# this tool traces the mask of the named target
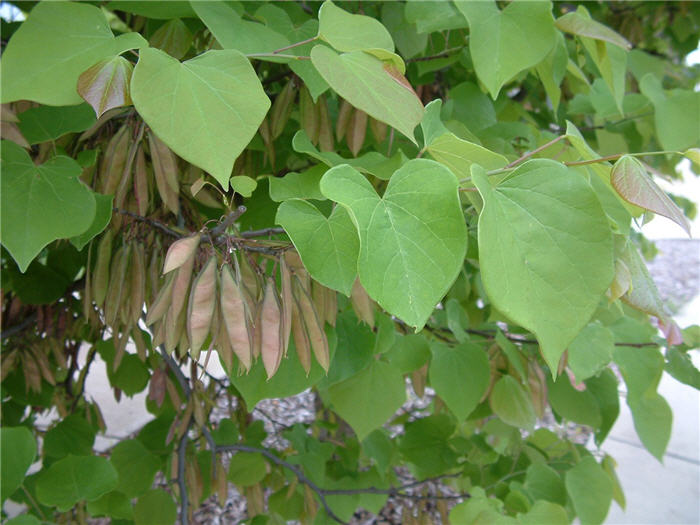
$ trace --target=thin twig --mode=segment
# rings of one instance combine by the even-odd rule
[[[4,330],[0,334],[0,339],[3,340],[23,331],[25,329],[34,324],[37,318],[37,313],[33,313],[26,317],[25,320],[18,324],[10,327]]]
[[[520,164],[534,155],[548,148],[567,137],[566,135],[560,135],[553,139],[533,150],[524,154],[520,157],[505,166],[505,168],[511,168]]]
[[[231,212],[216,226],[209,231],[209,236],[213,239],[224,233],[228,227],[232,226],[240,216],[244,214],[247,210],[246,206],[241,205]]]
[[[454,52],[463,49],[463,47],[458,47],[454,48],[447,49],[437,54],[429,56],[411,58],[406,60],[406,63],[426,61],[442,58],[447,58],[451,56]]]
[[[282,234],[285,233],[285,229],[278,227],[270,227],[257,230],[252,230],[241,232],[240,237],[245,238],[262,237],[270,235]]]
[[[129,217],[135,220],[149,225],[162,231],[168,235],[177,238],[183,237],[183,235],[171,229],[164,224],[156,220],[142,216],[130,211],[114,207],[113,210],[115,212]]]
[[[316,36],[300,41],[272,51],[272,54],[277,54],[283,51],[306,44],[312,42],[318,38],[319,37]]]
[[[194,417],[190,414],[187,426],[180,440],[178,448],[178,470],[177,479],[180,495],[180,521],[181,525],[188,525],[189,521],[189,504],[188,491],[185,476],[185,465],[188,436],[188,432]]]

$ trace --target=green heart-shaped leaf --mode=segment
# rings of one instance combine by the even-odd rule
[[[115,38],[102,11],[97,7],[83,3],[63,2],[40,2],[31,11],[27,19],[12,36],[2,56],[2,103],[25,99],[56,106],[79,104],[83,101],[75,88],[80,74],[101,60],[135,48],[147,47],[147,41],[137,33],[127,33]]]
[[[356,230],[345,208],[337,205],[327,219],[314,205],[302,200],[293,199],[285,201],[278,208],[276,222],[284,227],[298,251],[304,265],[314,279],[328,287],[340,291],[349,297],[357,274],[357,261],[359,250],[359,241]]]
[[[536,65],[546,57],[555,44],[556,36],[551,2],[513,2],[500,12],[495,2],[455,1],[456,5],[469,22],[470,32],[469,48],[476,72],[479,78],[486,86],[492,98],[496,98],[502,86],[519,72]]]
[[[550,160],[531,160],[516,169],[509,178],[494,188],[484,174],[474,172],[473,179],[484,200],[484,207],[480,215],[478,236],[480,265],[485,289],[494,306],[513,321],[535,333],[551,371],[555,375],[561,354],[590,319],[614,276],[612,236],[607,218],[594,192],[585,179],[561,164]]]
[[[12,142],[2,140],[0,150],[0,157],[2,161],[1,194],[1,220],[0,239],[17,263],[23,273],[45,245],[57,239],[80,235],[90,227],[95,216],[96,204],[93,192],[78,179],[82,169],[74,160],[63,156],[54,157],[42,165],[36,166],[24,149]]]
[[[338,51],[353,51],[365,49],[383,49],[390,52],[394,52],[394,44],[391,36],[387,29],[377,20],[368,16],[353,14],[338,7],[330,0],[326,0],[321,7],[318,14],[319,22],[319,30],[318,37],[327,42]]]
[[[467,245],[466,226],[458,194],[458,181],[448,169],[436,162],[424,159],[416,159],[408,162],[392,176],[383,197],[379,197],[369,181],[352,167],[345,165],[332,168],[321,179],[321,191],[326,197],[339,203],[348,209],[360,236],[359,277],[368,294],[388,311],[418,329],[422,328],[435,307],[453,283],[463,263]]]
[[[131,94],[137,111],[163,142],[181,157],[209,172],[227,189],[234,161],[252,139],[271,104],[249,61],[240,52],[233,50],[213,50],[181,63],[160,50],[148,48],[141,51],[139,61],[132,75]]]

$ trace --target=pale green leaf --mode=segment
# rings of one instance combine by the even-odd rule
[[[600,446],[608,435],[619,415],[619,403],[618,380],[614,372],[609,367],[601,372],[598,376],[590,378],[585,382],[586,388],[596,398],[601,416],[601,424],[595,431],[595,441],[596,445]]]
[[[94,195],[96,206],[95,216],[89,228],[80,235],[72,237],[70,241],[78,250],[82,250],[88,242],[105,229],[111,220],[113,208],[112,205],[113,199],[113,195],[106,195],[95,193]]]
[[[95,216],[96,207],[94,193],[78,179],[82,170],[74,160],[63,156],[54,157],[37,167],[24,149],[12,142],[2,140],[0,154],[2,161],[1,196],[1,241],[24,272],[42,248],[56,239],[72,237],[83,233],[89,228]]]
[[[300,173],[292,172],[285,174],[284,177],[269,177],[269,189],[270,199],[276,202],[280,202],[290,199],[303,199],[326,200],[320,190],[320,179],[327,170],[326,165],[320,164],[306,170]]]
[[[88,502],[87,509],[91,516],[96,517],[103,516],[107,516],[112,518],[129,520],[133,519],[133,508],[130,499],[122,493],[117,491],[113,491],[106,494],[94,501]]]
[[[313,64],[332,89],[354,106],[376,119],[386,123],[395,128],[415,143],[413,132],[415,127],[420,123],[424,110],[422,103],[408,82],[394,67],[373,56],[362,51],[356,51],[339,54],[324,45],[316,45],[311,52],[311,59]]]
[[[389,30],[395,42],[397,49],[404,58],[407,59],[414,57],[423,51],[427,45],[428,35],[424,33],[418,35],[416,25],[407,21],[404,15],[405,5],[395,2],[386,2],[382,4],[381,18],[382,24]]]
[[[523,525],[568,525],[570,521],[566,511],[562,506],[546,501],[536,501],[527,513],[518,515],[519,522]]]
[[[227,3],[218,1],[210,2],[194,1],[192,6],[196,13],[215,37],[224,49],[236,50],[244,54],[271,53],[275,50],[289,45],[287,38],[263,24],[245,20]],[[259,57],[263,59],[279,62],[289,61],[285,58]]]
[[[427,148],[436,138],[448,133],[448,130],[443,123],[441,119],[442,101],[441,99],[435,99],[425,106],[425,112],[421,124],[421,128],[423,133],[424,147]]]
[[[174,18],[193,18],[196,16],[189,1],[177,0],[113,0],[106,6],[111,10],[119,10],[159,20],[166,20]]]
[[[41,521],[33,515],[29,514],[22,514],[6,521],[4,525],[42,525]]]
[[[250,197],[257,186],[257,181],[250,177],[242,175],[243,176],[237,176],[231,177],[230,182],[231,188],[237,193],[244,197]]]
[[[669,348],[666,353],[667,362],[665,368],[666,371],[677,380],[694,388],[700,391],[700,371],[696,368],[687,352],[682,352],[676,348]]]
[[[612,499],[613,486],[609,477],[592,456],[586,456],[575,466],[565,473],[565,483],[575,511],[583,525],[593,525],[602,524],[608,512]]]
[[[469,47],[476,72],[479,78],[487,87],[492,97],[496,98],[502,86],[518,73],[537,64],[547,56],[556,42],[556,35],[551,2],[513,2],[500,12],[495,2],[477,2],[455,1],[456,6],[469,21],[470,33],[470,43]]]
[[[673,412],[667,401],[658,392],[654,394],[636,399],[627,398],[627,402],[632,413],[635,429],[642,443],[649,452],[661,462],[671,437],[673,417]]]
[[[2,481],[0,488],[0,503],[4,502],[22,483],[28,470],[35,458],[37,450],[36,441],[30,430],[26,427],[4,427],[0,429],[0,441],[2,445],[0,449],[0,477]]]
[[[508,162],[507,158],[479,145],[462,139],[452,133],[448,132],[432,140],[427,150],[434,159],[448,167],[459,179],[469,177],[472,164],[478,164],[487,170],[503,168]]]
[[[43,106],[28,109],[18,115],[19,121],[17,125],[29,144],[36,144],[57,139],[68,133],[84,131],[94,124],[96,120],[94,112],[87,103],[78,105],[65,107]]]
[[[491,374],[488,358],[484,349],[472,343],[463,343],[453,348],[443,344],[435,344],[431,346],[432,356],[429,368],[429,374],[430,384],[447,406],[457,417],[459,421],[463,421],[476,407],[489,385]]]
[[[52,464],[48,469],[42,470],[36,482],[36,499],[44,505],[57,507],[59,511],[65,512],[79,502],[85,500],[90,501],[95,500],[116,487],[118,478],[117,473],[108,460],[102,457],[90,456],[74,456],[70,455]]]
[[[546,500],[558,504],[565,505],[567,497],[564,483],[559,474],[551,467],[543,463],[533,463],[527,469],[524,488],[533,500]]]
[[[690,224],[684,214],[670,198],[653,180],[642,163],[636,158],[625,154],[614,164],[611,174],[611,184],[621,196],[629,202],[670,219],[680,226],[690,235]]]
[[[149,48],[141,51],[139,60],[132,77],[132,97],[138,112],[161,140],[181,157],[209,172],[227,189],[234,161],[252,139],[271,105],[249,61],[236,50],[212,50],[181,64],[162,51]]]
[[[558,109],[561,95],[560,85],[566,73],[569,58],[564,38],[561,34],[557,34],[555,45],[545,59],[539,63],[536,67],[537,74],[551,102],[555,113]]]
[[[474,82],[466,81],[458,84],[450,89],[448,93],[448,100],[446,103],[446,109],[451,106],[451,118],[461,122],[472,132],[478,132],[497,123],[497,118],[494,104],[490,97]]]
[[[116,490],[131,498],[139,496],[151,488],[155,475],[160,470],[160,460],[147,449],[139,440],[122,440],[112,450],[110,460],[117,472],[119,479]]]
[[[700,144],[700,92],[676,89],[669,91],[664,91],[660,80],[651,73],[644,75],[640,83],[640,90],[652,103],[654,107],[656,134],[664,150],[682,151],[688,148],[697,148]]]
[[[664,320],[669,316],[668,311],[650,274],[642,257],[637,248],[630,243],[628,243],[620,255],[621,260],[627,268],[629,276],[629,290],[622,296],[622,300],[636,309]]]
[[[318,38],[328,43],[337,50],[342,52],[376,48],[386,50],[390,52],[394,52],[394,43],[387,29],[378,21],[368,16],[350,13],[338,7],[330,0],[326,0],[318,11],[319,27]]]
[[[133,513],[135,525],[173,525],[177,518],[177,507],[170,494],[164,490],[158,489],[153,489],[140,497],[134,507]]]
[[[500,378],[493,388],[489,397],[490,405],[494,413],[504,422],[508,424],[519,428],[523,428],[532,431],[536,418],[530,397],[523,387],[511,376],[507,375]]]
[[[261,481],[267,473],[267,463],[261,454],[240,452],[234,455],[231,460],[227,478],[228,480],[241,487],[245,487],[253,485]]]
[[[76,84],[81,73],[101,60],[135,48],[147,47],[146,41],[137,33],[127,33],[115,38],[102,11],[97,7],[85,3],[63,2],[42,2],[32,9],[27,19],[13,35],[2,55],[2,103],[25,99],[56,106],[73,105],[83,102],[76,89]]]
[[[567,420],[580,424],[598,428],[602,423],[602,417],[595,396],[587,390],[579,391],[573,388],[568,376],[562,373],[555,382],[548,378],[547,385],[547,394],[549,402],[553,410],[561,417]]]
[[[330,399],[334,410],[345,420],[349,423],[361,441],[372,431],[386,422],[400,407],[406,399],[406,393],[403,377],[399,371],[391,365],[379,360],[373,360],[368,367],[351,377],[330,387],[329,391]]]
[[[555,25],[561,30],[579,36],[583,36],[595,39],[609,42],[623,49],[628,50],[633,46],[623,37],[619,34],[603,24],[583,15],[581,12],[569,12],[559,18],[555,21]]]
[[[387,157],[376,151],[370,151],[356,158],[344,158],[334,152],[321,152],[313,145],[306,134],[303,130],[299,130],[294,136],[292,142],[293,149],[298,152],[308,155],[322,162],[327,166],[332,167],[344,164],[348,164],[361,172],[370,174],[384,180],[388,180],[394,172],[398,169],[408,160],[401,150],[397,151],[392,157]],[[307,197],[311,198],[324,199],[322,195],[318,197]]]
[[[584,327],[568,347],[568,364],[576,378],[579,382],[589,378],[599,373],[612,359],[612,354],[614,347],[614,337],[611,331],[599,322],[596,321]]]
[[[555,161],[538,159],[529,161],[517,168],[510,177],[495,188],[484,175],[475,173],[473,179],[485,202],[479,220],[479,255],[484,287],[494,306],[513,321],[534,332],[540,342],[543,354],[554,376],[562,353],[590,319],[614,276],[612,236],[607,219],[593,191],[583,178]]]
[[[338,166],[328,171],[321,180],[321,190],[324,195],[347,208],[360,235],[359,277],[368,294],[390,313],[418,329],[422,328],[435,307],[453,283],[463,263],[467,242],[466,228],[457,189],[457,180],[451,172],[436,162],[423,159],[416,159],[408,162],[392,176],[381,199],[367,179],[350,166]]]
[[[409,0],[405,5],[405,17],[408,22],[416,25],[418,33],[432,33],[430,32],[452,29],[466,28],[468,25],[467,21],[462,14],[454,6],[452,2],[439,2],[419,0]]]
[[[357,232],[345,208],[336,206],[329,217],[325,217],[314,205],[302,200],[285,200],[278,208],[276,223],[281,225],[289,235],[300,256],[305,267],[315,280],[328,287],[341,292],[349,296],[357,274],[357,261],[359,250],[359,241]]]

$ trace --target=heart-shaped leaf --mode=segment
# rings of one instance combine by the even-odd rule
[[[211,50],[182,64],[162,51],[149,48],[141,51],[139,61],[133,72],[131,87],[133,101],[139,113],[160,139],[181,157],[209,172],[227,189],[234,161],[252,139],[271,104],[250,63],[240,52],[233,50]],[[164,93],[163,86],[168,86]]]
[[[328,287],[340,291],[349,297],[357,274],[357,261],[359,250],[359,241],[356,230],[345,208],[337,205],[327,219],[313,204],[301,200],[294,199],[285,201],[278,208],[276,222],[284,227],[298,251],[304,265],[314,279]]]
[[[391,125],[415,143],[413,132],[422,119],[424,110],[422,103],[405,78],[393,66],[363,51],[355,51],[339,54],[324,45],[316,45],[311,52],[311,59],[313,64],[332,89],[354,106],[376,119]]]
[[[24,273],[29,264],[46,245],[59,238],[67,238],[82,234],[90,227],[95,216],[96,204],[93,192],[78,179],[82,169],[74,160],[63,156],[54,157],[42,165],[36,166],[24,149],[12,142],[2,140],[0,148],[0,157],[2,161],[1,194],[1,240]]]
[[[643,165],[638,159],[624,154],[614,165],[611,174],[611,182],[616,191],[628,202],[669,218],[684,229],[690,237],[690,224],[681,210],[653,180]]]
[[[117,56],[100,61],[82,73],[78,79],[77,90],[81,97],[92,106],[98,118],[110,109],[132,104],[129,86],[133,69],[131,63],[121,56]]]
[[[367,49],[383,49],[393,53],[394,49],[394,44],[391,36],[387,29],[377,20],[368,16],[352,14],[338,7],[329,0],[325,0],[318,12],[319,26],[318,37],[327,42],[338,51],[353,51]]]
[[[23,112],[18,115],[19,120],[18,127],[22,134],[30,144],[36,144],[57,139],[68,133],[84,131],[93,125],[96,121],[95,114],[87,103],[74,106],[43,106],[35,107]]]
[[[535,333],[552,372],[556,373],[560,357],[568,345],[588,322],[614,277],[612,236],[607,218],[594,192],[585,179],[558,162],[538,159],[526,162],[513,172],[510,178],[494,188],[484,174],[474,172],[473,180],[484,200],[484,207],[480,215],[478,236],[480,265],[485,289],[494,306],[513,321]]]
[[[480,347],[471,343],[464,343],[453,348],[443,344],[436,344],[430,347],[433,355],[429,370],[430,384],[452,412],[462,422],[476,407],[489,385],[491,374],[487,353]],[[464,381],[467,376],[470,381]]]
[[[32,9],[27,19],[12,36],[2,56],[2,103],[25,99],[56,106],[80,104],[83,100],[75,89],[80,74],[102,59],[114,56],[130,49],[146,47],[148,43],[137,33],[127,33],[114,38],[104,14],[99,8],[85,3],[63,2],[40,2]]]
[[[428,147],[428,151],[434,159],[448,167],[457,176],[461,178],[470,176],[470,168],[472,164],[478,164],[487,170],[503,168],[508,162],[505,157],[479,145],[462,139],[450,132],[447,132],[438,137],[434,138]]]
[[[424,159],[416,159],[408,162],[392,176],[383,197],[379,197],[369,181],[352,167],[345,165],[332,168],[321,179],[321,191],[326,197],[339,203],[348,209],[360,235],[359,277],[368,294],[388,311],[418,329],[422,328],[435,307],[453,283],[463,263],[467,244],[466,226],[458,194],[458,181],[448,169],[436,162]]]
[[[556,35],[551,2],[513,2],[500,12],[495,2],[455,1],[456,5],[469,22],[470,32],[469,48],[476,72],[479,78],[486,86],[492,98],[496,98],[502,86],[519,72],[536,65],[545,58],[556,43]]]

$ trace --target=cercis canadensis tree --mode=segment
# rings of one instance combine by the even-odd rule
[[[700,329],[675,325],[644,265],[655,249],[635,227],[658,213],[687,229],[694,203],[664,192],[655,181],[676,178],[675,166],[686,156],[697,173],[700,156],[700,93],[693,90],[699,71],[683,61],[698,44],[700,4],[625,2],[327,2],[15,2],[26,14],[24,22],[2,22],[2,498],[25,504],[27,513],[7,523],[82,523],[99,516],[121,524],[188,523],[204,501],[215,495],[223,505],[233,484],[247,498],[246,523],[349,523],[358,512],[379,513],[389,499],[403,504],[402,523],[424,523],[428,514],[444,523],[601,524],[613,500],[624,507],[624,495],[603,444],[618,415],[621,382],[642,444],[661,461],[670,438],[672,412],[657,388],[663,370],[698,389],[700,378],[688,355],[700,342]],[[103,359],[116,398],[148,390],[149,423],[105,452],[94,449],[96,435],[105,430],[100,406],[84,389],[96,357]],[[254,411],[260,400],[290,396],[311,389],[316,397],[316,418],[277,430],[284,447],[265,447],[266,430]],[[570,422],[587,428],[593,435],[589,449],[558,431]],[[209,377],[205,364],[218,358],[228,376]],[[400,412],[409,394],[426,402]],[[56,415],[47,428],[36,421],[52,409]],[[214,407],[228,397],[228,414]]]

